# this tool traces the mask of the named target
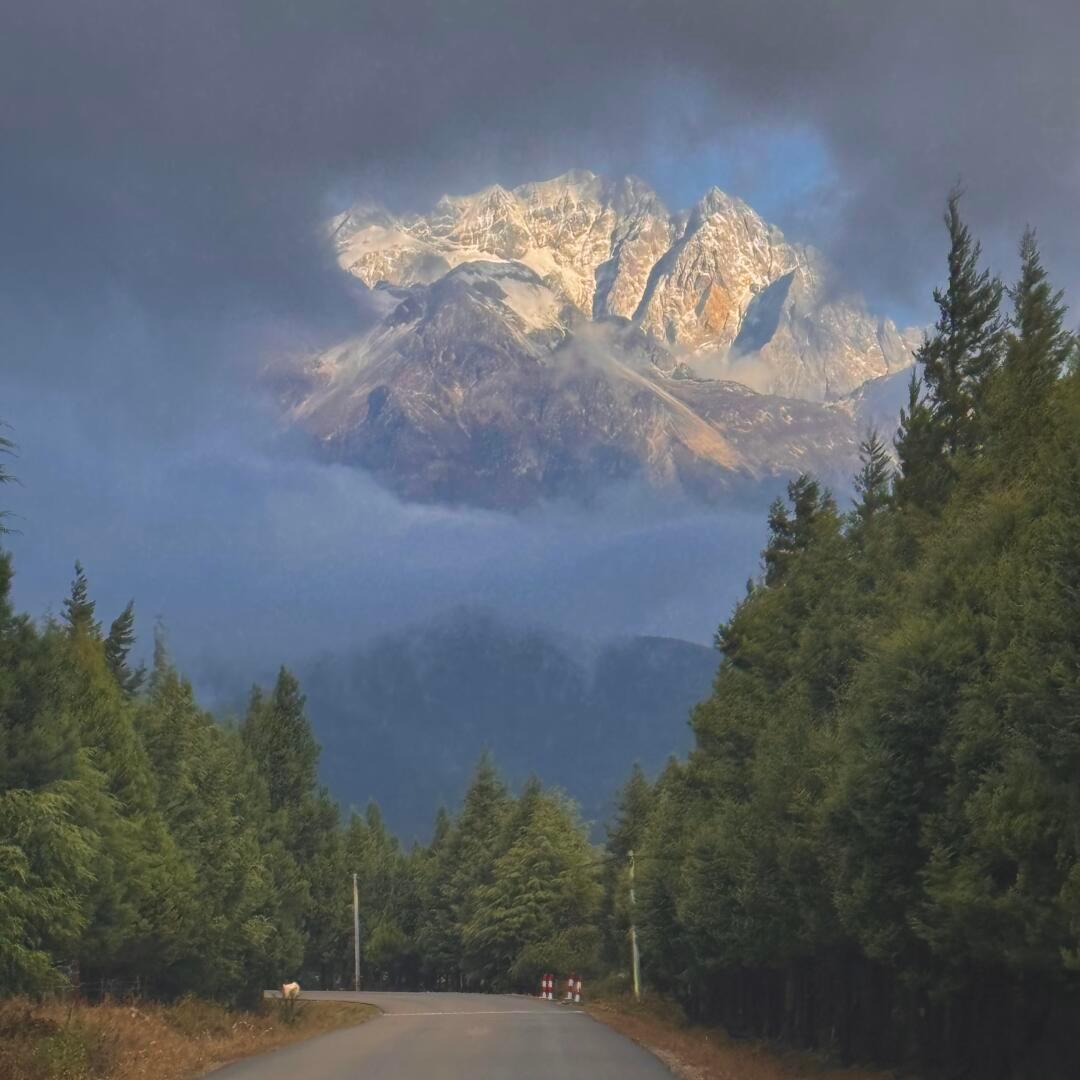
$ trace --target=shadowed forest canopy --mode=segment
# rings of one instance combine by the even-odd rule
[[[723,658],[712,695],[694,713],[695,750],[660,777],[634,841],[638,850],[666,857],[642,863],[642,944],[651,981],[682,999],[691,1013],[741,1032],[830,1047],[850,1059],[911,1060],[949,1075],[1059,1077],[1077,1075],[1074,1029],[1080,1014],[1080,802],[1080,370],[1061,295],[1048,284],[1033,233],[1024,235],[1016,284],[1006,287],[980,267],[980,250],[961,220],[956,195],[948,201],[949,277],[934,295],[940,316],[916,355],[919,364],[896,441],[896,470],[874,434],[864,444],[856,505],[845,514],[811,477],[798,480],[772,509],[763,573],[716,635]]]

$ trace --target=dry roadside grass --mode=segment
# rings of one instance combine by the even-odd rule
[[[34,1004],[24,1000],[0,1001],[0,1080],[171,1080],[189,1080],[223,1064],[345,1026],[363,1023],[379,1013],[372,1005],[300,1000],[290,1017],[286,1003],[268,1000],[254,1012],[233,1011],[191,998],[172,1005],[106,1003],[97,1005]]]
[[[815,1080],[891,1080],[892,1074],[856,1069],[835,1069],[806,1054],[780,1054],[764,1044],[732,1039],[720,1029],[688,1026],[677,1008],[660,1002],[637,1005],[628,999],[608,999],[586,1006],[588,1013],[653,1052],[678,1076],[686,1080],[800,1080],[811,1077]]]

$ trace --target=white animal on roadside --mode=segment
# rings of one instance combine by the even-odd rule
[[[283,983],[281,989],[282,998],[287,999],[294,999],[299,997],[300,991],[300,986],[297,982]]]

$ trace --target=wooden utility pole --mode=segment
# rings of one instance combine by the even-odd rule
[[[634,853],[632,848],[629,852],[629,889],[630,911],[630,936],[632,956],[632,966],[633,988],[635,1001],[640,1002],[641,994],[640,959],[637,940],[636,927],[636,904],[634,884],[635,880],[635,862]]]
[[[353,929],[354,961],[354,991],[359,992],[360,972],[359,916],[359,908],[357,874],[353,872]]]

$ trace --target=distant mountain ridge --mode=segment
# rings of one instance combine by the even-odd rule
[[[375,798],[394,828],[411,837],[426,837],[438,805],[457,805],[480,752],[488,749],[509,779],[518,784],[532,772],[563,788],[581,803],[585,818],[598,822],[607,815],[611,798],[635,761],[656,772],[671,753],[683,753],[690,747],[689,711],[708,694],[719,659],[714,649],[685,641],[656,637],[632,637],[607,641],[590,648],[566,635],[546,630],[517,628],[482,613],[463,611],[376,641],[351,656],[326,656],[301,672],[313,726],[323,749],[320,772],[335,795],[346,807]]]
[[[327,457],[366,468],[407,498],[513,509],[546,498],[588,498],[610,483],[633,480],[719,502],[742,486],[810,469],[830,479],[850,475],[865,418],[853,393],[872,379],[892,380],[909,364],[913,335],[869,314],[859,298],[835,298],[826,287],[827,269],[816,251],[791,244],[744,203],[713,188],[691,211],[672,215],[648,186],[633,178],[611,181],[578,171],[553,180],[441,199],[430,214],[399,217],[361,205],[334,219],[329,232],[342,268],[368,286],[381,318],[363,332],[297,365],[281,383],[290,418],[314,436]]]

